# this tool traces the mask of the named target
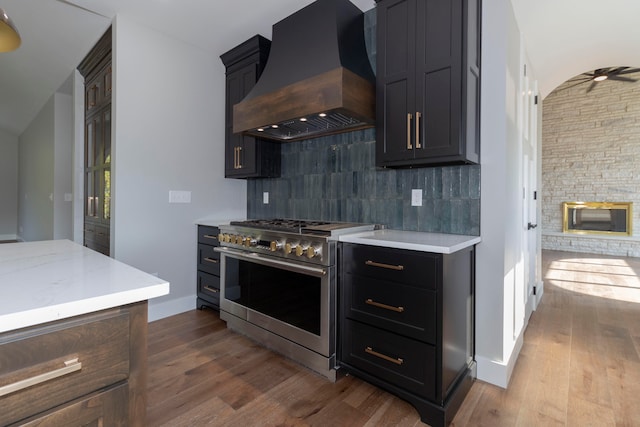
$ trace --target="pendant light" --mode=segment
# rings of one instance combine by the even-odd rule
[[[17,30],[15,26],[4,10],[0,7],[0,52],[7,52],[15,50],[19,47],[21,43],[21,39]]]

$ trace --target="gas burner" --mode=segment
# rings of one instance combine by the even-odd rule
[[[232,221],[230,225],[235,225],[258,228],[259,229],[281,231],[297,233],[302,233],[303,229],[310,227],[316,227],[330,224],[329,222],[308,220],[300,220],[292,219],[276,218],[274,219],[260,219],[241,221]]]
[[[278,218],[272,219],[256,219],[241,221],[232,221],[229,225],[238,226],[249,227],[257,229],[277,231],[300,234],[312,234],[324,236],[334,236],[350,232],[369,230],[373,228],[373,225],[367,224],[313,220],[306,220]]]

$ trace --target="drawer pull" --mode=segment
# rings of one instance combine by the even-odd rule
[[[218,240],[218,236],[216,235],[210,235],[207,234],[203,235],[203,237],[209,239]]]
[[[411,113],[407,113],[407,150],[412,150],[413,148],[411,142],[411,125],[412,115]]]
[[[219,291],[218,289],[210,287],[205,285],[204,287],[203,285],[204,290],[206,290],[213,293],[218,293]]]
[[[217,264],[219,261],[216,259],[211,258],[209,257],[205,257],[204,259],[205,261]]]
[[[393,358],[373,350],[371,347],[365,347],[365,352],[372,355],[382,359],[398,365],[402,365],[404,361],[403,360],[402,358]]]
[[[404,307],[400,306],[398,307],[385,304],[374,301],[370,298],[365,300],[365,303],[376,307],[385,309],[400,313],[404,312]]]
[[[78,361],[78,357],[64,362],[64,367],[12,383],[0,387],[0,397],[5,396],[18,391],[52,380],[77,371],[81,370],[82,366],[81,362]]]
[[[365,263],[366,265],[371,266],[389,269],[400,271],[404,269],[404,265],[393,265],[375,262],[368,259]]]

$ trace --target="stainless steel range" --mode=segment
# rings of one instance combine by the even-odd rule
[[[373,230],[375,225],[367,224],[281,219],[234,221],[227,225],[221,225],[219,239],[221,247],[215,249],[221,253],[221,288],[220,317],[227,322],[229,328],[244,334],[325,376],[335,382],[337,255],[337,237],[342,234]]]

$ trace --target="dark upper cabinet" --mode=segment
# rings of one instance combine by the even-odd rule
[[[386,167],[401,167],[479,163],[479,84],[480,0],[379,0],[377,6],[377,142],[376,165]]]
[[[241,101],[255,85],[263,70],[269,53],[271,41],[261,36],[255,36],[242,44],[222,55],[221,59],[226,68],[225,130],[225,176],[231,178],[280,177],[280,144],[274,142],[240,134],[233,134],[233,105]]]

